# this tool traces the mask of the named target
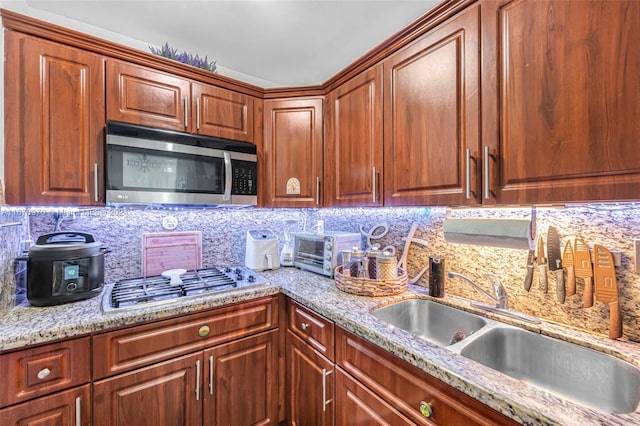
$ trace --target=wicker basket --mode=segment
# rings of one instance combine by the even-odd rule
[[[378,280],[345,276],[342,273],[342,266],[338,266],[334,272],[334,277],[337,288],[345,292],[356,295],[376,297],[396,295],[405,292],[408,288],[408,279],[407,272],[401,268],[398,268],[398,278],[391,280]]]

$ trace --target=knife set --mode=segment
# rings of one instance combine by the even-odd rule
[[[543,292],[547,293],[547,269],[553,270],[556,278],[556,293],[559,303],[565,303],[565,297],[576,295],[576,277],[584,280],[585,288],[583,298],[583,308],[593,307],[594,300],[608,304],[610,309],[610,315],[609,338],[614,339],[622,337],[622,319],[620,311],[617,284],[615,272],[615,266],[611,252],[605,246],[594,244],[594,259],[592,263],[590,250],[586,243],[580,238],[576,238],[573,245],[568,240],[561,255],[561,245],[559,235],[555,227],[550,225],[547,236],[547,256],[545,258],[544,241],[539,235],[536,254],[534,249],[529,251],[527,261],[527,273],[525,278],[524,289],[529,292],[532,284],[534,264],[537,264],[539,272],[539,287]],[[566,287],[564,277],[564,268],[567,272]]]

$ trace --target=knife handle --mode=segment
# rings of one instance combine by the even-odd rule
[[[567,267],[567,281],[566,296],[571,296],[576,294],[576,284],[575,269],[572,265],[571,267]]]
[[[548,265],[544,264],[542,265],[538,265],[539,271],[539,285],[542,292],[546,293],[548,289],[547,272],[547,266]]]
[[[530,291],[531,285],[532,285],[534,270],[534,266],[532,265],[527,265],[527,272],[524,281],[524,288],[527,292]]]
[[[610,313],[609,339],[616,339],[622,337],[622,319],[620,311],[619,300],[616,299],[615,301],[609,303]]]
[[[554,273],[556,277],[556,289],[557,299],[559,303],[563,304],[565,301],[565,287],[563,269],[561,268],[559,269],[554,271]]]
[[[584,279],[585,286],[584,295],[584,302],[583,307],[585,308],[589,308],[593,306],[593,294],[594,292],[592,279],[591,277],[587,277],[585,278]]]

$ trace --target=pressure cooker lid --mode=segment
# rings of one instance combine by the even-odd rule
[[[36,244],[29,249],[29,257],[39,258],[46,257],[54,257],[58,258],[73,257],[75,258],[91,256],[99,252],[102,247],[102,243],[96,240],[93,234],[84,232],[68,231],[60,231],[42,235],[37,239]]]

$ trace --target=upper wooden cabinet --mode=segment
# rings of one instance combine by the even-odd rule
[[[437,205],[478,203],[478,157],[480,152],[479,34],[480,6],[473,6],[426,34],[410,45],[391,56],[384,63],[384,205]]]
[[[360,74],[327,94],[326,113],[325,172],[325,206],[383,206],[382,181],[384,176],[383,169],[383,118],[382,63]]]
[[[225,89],[192,81],[163,72],[125,62],[114,60],[107,60],[106,76],[107,80],[107,119],[117,121],[165,129],[199,134],[216,137],[250,142],[254,142],[254,103],[252,97]]]
[[[640,183],[640,152],[637,141],[640,130],[640,105],[638,101],[640,90],[640,3],[636,0],[528,0],[500,1],[491,0],[482,2],[483,44],[483,141],[490,151],[489,163],[491,174],[489,200],[501,203],[538,203],[580,201],[638,199]]]
[[[225,89],[199,83],[192,83],[191,90],[192,102],[192,111],[195,111],[194,126],[193,133],[241,141],[254,142],[253,124],[254,120],[254,103],[252,97]]]
[[[263,192],[263,204],[272,207],[317,207],[322,204],[323,150],[323,100],[320,96],[311,98],[268,100],[264,101],[264,137],[263,154],[265,170],[262,188]]]
[[[28,36],[12,31],[5,31],[5,87],[4,91],[5,129],[5,152],[6,200],[8,204],[25,205],[99,205],[104,203],[103,153],[104,149],[104,57],[74,48]]]

